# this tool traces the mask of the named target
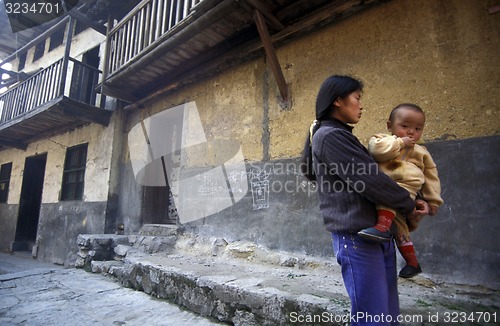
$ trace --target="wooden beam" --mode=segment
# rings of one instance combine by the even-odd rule
[[[254,12],[254,17],[261,40],[263,44],[265,50],[268,63],[274,76],[280,92],[282,99],[286,102],[288,102],[288,87],[286,81],[284,77],[274,48],[269,34],[265,22],[264,17],[257,8]]]
[[[72,17],[90,27],[103,35],[106,35],[107,30],[105,26],[93,22],[89,20],[86,16],[75,9],[68,11],[68,15]]]
[[[256,9],[264,15],[271,27],[277,31],[281,31],[286,28],[285,27],[281,22],[281,21],[274,16],[271,12],[270,8],[260,0],[246,0],[252,7]]]
[[[13,77],[17,77],[18,75],[18,73],[10,70],[5,69],[1,67],[0,68],[0,74],[6,74]]]
[[[112,111],[110,111],[87,105],[70,99],[64,96],[62,100],[59,104],[62,108],[63,113],[84,122],[90,122],[108,126]]]
[[[11,53],[16,51],[16,49],[15,47],[11,47],[5,44],[0,44],[0,51],[3,52],[7,53]],[[15,42],[10,42],[10,44],[15,44]]]
[[[106,84],[101,84],[100,89],[98,92],[107,96],[108,96],[122,100],[126,102],[133,103],[139,101],[140,98],[136,96],[129,92],[124,91],[116,88],[114,88]]]
[[[14,148],[22,150],[26,150],[27,146],[27,144],[20,142],[7,140],[2,137],[0,137],[0,145],[11,148]]]

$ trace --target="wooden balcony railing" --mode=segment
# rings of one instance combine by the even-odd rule
[[[171,30],[178,24],[189,16],[193,8],[204,0],[146,0],[141,3],[118,24],[110,32],[108,36],[108,48],[107,75],[111,75],[143,51],[149,47],[164,34]]]
[[[65,96],[74,100],[94,106],[96,102],[96,87],[99,81],[101,71],[71,58],[67,60],[61,59],[36,74],[17,86],[0,95],[0,126],[24,115],[60,97]],[[70,78],[67,78],[69,72],[71,74]]]

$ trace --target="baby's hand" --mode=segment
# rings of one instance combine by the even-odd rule
[[[405,147],[414,147],[415,143],[415,142],[412,138],[405,136],[407,137],[401,137],[402,141],[403,140]]]

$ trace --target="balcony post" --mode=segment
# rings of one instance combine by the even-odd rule
[[[110,56],[111,46],[111,42],[110,33],[114,26],[113,27],[114,20],[112,15],[110,14],[108,17],[107,23],[106,40],[104,54],[104,58],[103,71],[101,75],[100,88],[101,86],[100,93],[101,93],[100,108],[105,108],[105,99],[106,95],[104,90],[105,86],[105,82],[109,72],[109,62],[111,55]]]
[[[68,71],[69,59],[71,47],[71,43],[73,34],[74,26],[74,18],[70,16],[67,28],[67,32],[65,46],[65,50],[63,59],[62,63],[59,88],[58,92],[57,97],[64,96],[64,92],[66,84],[66,80]]]

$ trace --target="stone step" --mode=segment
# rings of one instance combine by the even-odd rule
[[[99,272],[105,272],[114,277],[124,286],[143,291],[157,298],[164,299],[184,307],[203,316],[209,316],[226,323],[239,326],[282,325],[348,325],[349,319],[350,301],[343,284],[340,267],[328,261],[307,259],[301,264],[287,264],[285,259],[279,265],[259,262],[254,255],[243,259],[234,257],[228,252],[219,256],[198,254],[194,255],[179,251],[169,255],[163,253],[147,254],[140,251],[131,250],[120,264],[104,264],[95,270]],[[401,316],[406,319],[400,325],[441,325],[446,312],[451,315],[450,309],[468,314],[480,311],[491,316],[496,313],[500,304],[500,292],[490,289],[453,284],[439,284],[427,276],[421,274],[412,279],[399,279],[398,285],[400,296]],[[302,261],[304,257],[297,257],[296,261]],[[378,319],[382,316],[371,316]]]
[[[177,225],[171,224],[144,224],[139,232],[139,235],[148,236],[162,236],[166,237],[175,236],[177,235]]]
[[[132,249],[149,254],[160,252],[170,253],[174,250],[177,240],[177,227],[165,227],[162,225],[149,225],[138,235],[97,234],[82,234],[77,237],[77,244],[79,249],[75,266],[89,270],[93,269],[92,262],[97,261],[122,261],[130,249]]]
[[[115,277],[124,286],[143,291],[157,298],[168,300],[200,315],[214,318],[222,322],[238,326],[285,325],[292,323],[295,315],[298,319],[302,316],[347,316],[349,309],[349,300],[343,293],[342,283],[337,282],[334,297],[303,293],[301,278],[306,276],[305,272],[281,266],[264,266],[250,263],[240,259],[226,261],[213,257],[201,258],[180,254],[166,255],[160,254],[146,255],[132,250],[121,264],[106,264],[101,263],[93,268],[94,272],[104,272]],[[345,325],[344,320],[330,320],[327,325]],[[325,281],[327,277],[334,278],[338,275],[322,275],[317,281]]]
[[[110,261],[91,261],[88,271],[107,274],[114,277],[124,286],[143,291],[155,297],[175,303],[203,316],[210,316],[220,321],[237,326],[270,325],[318,325],[348,325],[350,302],[343,284],[340,268],[332,258],[321,258],[304,255],[272,251],[252,243],[230,242],[224,240],[183,234],[178,236],[174,248],[149,254],[142,246],[153,248],[154,239],[167,237],[158,237],[138,235],[128,237],[129,245],[118,244],[114,248],[114,254],[121,258]],[[401,312],[405,318],[416,318],[411,322],[404,322],[400,325],[441,325],[434,317],[449,312],[450,307],[457,311],[472,313],[479,311],[491,315],[497,311],[500,304],[500,292],[492,289],[455,284],[445,284],[424,273],[412,279],[399,279],[398,283]],[[98,237],[92,241],[100,243],[107,242]]]

